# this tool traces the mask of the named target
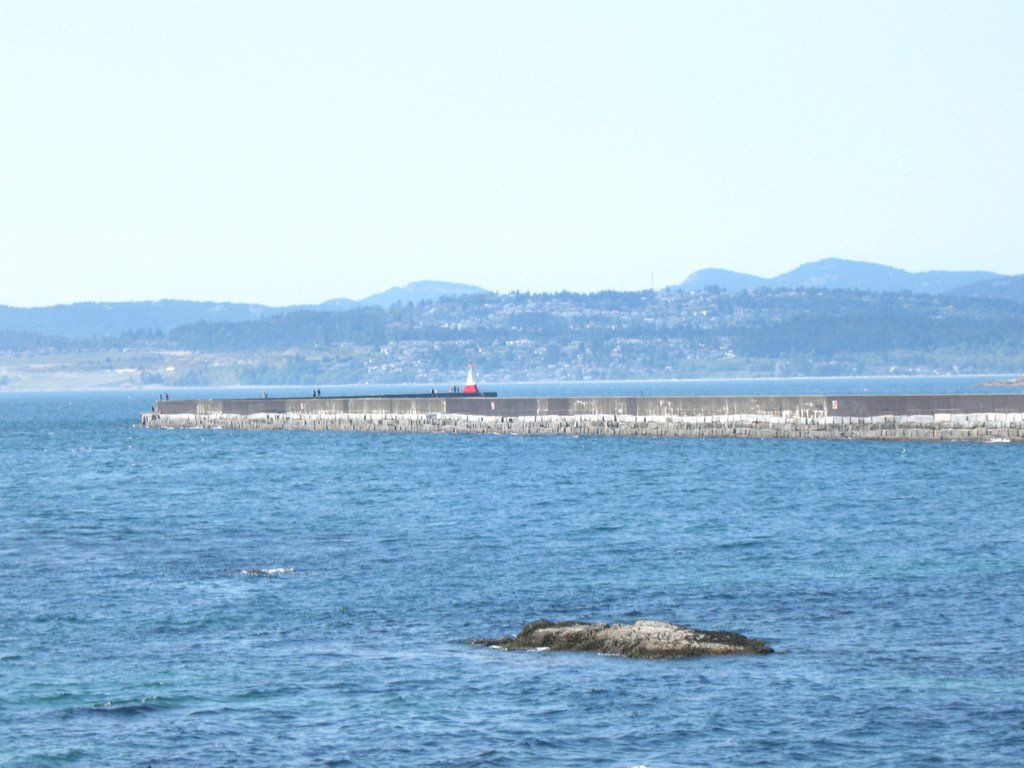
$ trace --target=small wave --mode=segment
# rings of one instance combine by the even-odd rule
[[[290,573],[294,573],[295,569],[291,567],[278,567],[269,569],[255,568],[242,569],[241,572],[243,575],[254,576],[272,576]]]
[[[72,712],[129,717],[139,716],[157,711],[161,708],[155,698],[146,698],[136,701],[116,701],[110,700],[85,707],[75,707]]]
[[[764,546],[767,542],[767,537],[757,537],[757,538],[728,541],[717,544],[717,549],[731,550],[753,548]]]
[[[90,753],[82,749],[72,748],[59,752],[45,752],[33,754],[30,759],[33,761],[31,765],[57,765],[67,763],[76,763],[81,761],[90,757]]]

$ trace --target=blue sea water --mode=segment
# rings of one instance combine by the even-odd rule
[[[1002,445],[141,430],[133,425],[154,398],[138,393],[0,394],[0,764],[15,766],[364,766],[1020,765],[1024,760],[1024,569],[1024,445]],[[774,656],[647,661],[578,654],[506,652],[468,644],[469,639],[511,634],[540,617],[613,622],[652,618],[763,637],[778,651]],[[882,380],[720,383],[706,391],[952,391],[971,382],[933,379],[904,383]],[[686,393],[705,384],[591,385],[594,391]]]

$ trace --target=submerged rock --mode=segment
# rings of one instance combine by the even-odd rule
[[[474,644],[494,646],[506,649],[544,649],[556,651],[588,651],[634,658],[671,658],[734,654],[747,655],[769,654],[775,652],[762,641],[731,632],[699,630],[659,621],[642,620],[632,624],[596,624],[572,621],[554,622],[540,620],[528,623],[518,635],[494,640],[474,640]]]
[[[1024,387],[1024,377],[1019,377],[1021,378],[1006,380],[995,380],[982,382],[977,386],[990,387]]]

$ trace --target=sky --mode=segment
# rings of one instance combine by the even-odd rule
[[[714,267],[771,277],[820,258],[867,260],[913,271],[981,269],[1019,275],[1024,266],[1024,2],[974,0],[615,2],[559,0],[367,1],[157,0],[0,0],[0,304],[20,306],[172,298],[286,305],[365,296],[419,279],[469,283],[500,292],[636,290],[679,284],[695,270]]]

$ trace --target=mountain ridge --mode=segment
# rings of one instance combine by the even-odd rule
[[[725,290],[751,290],[759,288],[833,288],[891,292],[909,291],[918,293],[943,294],[973,284],[986,282],[1006,277],[993,272],[933,270],[922,272],[912,272],[876,263],[834,258],[827,258],[803,264],[788,272],[769,278],[744,273],[718,269],[698,270],[672,289],[691,290],[702,290],[716,285]]]
[[[417,281],[357,300],[342,298],[328,300],[314,305],[273,306],[254,303],[245,303],[164,299],[147,301],[107,302],[80,302],[39,307],[17,307],[0,305],[0,331],[80,339],[111,336],[139,330],[166,332],[176,327],[199,322],[242,322],[295,312],[332,312],[345,311],[362,306],[388,306],[392,304],[433,300],[446,296],[454,296],[486,292],[483,288],[466,284],[437,281]]]
[[[436,301],[444,297],[463,298],[490,293],[485,289],[469,284],[425,280],[394,287],[360,300],[338,298],[311,305],[273,306],[252,303],[208,302],[170,299],[134,302],[84,302],[33,308],[21,308],[0,305],[0,333],[81,339],[112,337],[127,333],[166,333],[178,327],[200,323],[246,322],[299,312],[345,312],[359,308],[386,308],[396,304],[416,304],[422,301]],[[908,292],[1024,302],[1024,275],[1006,276],[984,271],[931,271],[916,273],[873,263],[838,259],[826,259],[802,265],[773,279],[716,268],[700,270],[690,275],[685,281],[666,290],[701,291],[715,286],[728,292],[762,289],[846,289],[882,292]]]

